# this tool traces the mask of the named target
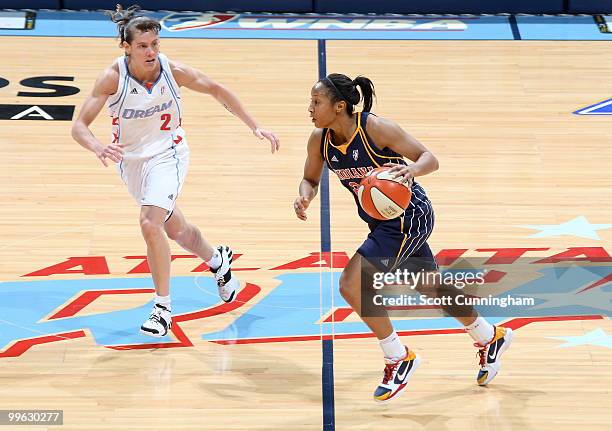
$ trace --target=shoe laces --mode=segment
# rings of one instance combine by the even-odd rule
[[[479,349],[476,355],[479,359],[479,366],[484,367],[486,363],[486,353],[488,349],[488,346],[492,344],[495,339],[496,329],[494,325],[494,335],[491,341],[483,345],[482,345],[478,343],[474,343],[474,347],[475,347]]]
[[[218,267],[214,269],[210,266],[210,270],[213,274],[217,284],[220,288],[224,287],[226,283],[225,280],[225,274],[223,274],[219,273],[219,271],[222,267],[225,260],[223,257],[223,250],[219,249],[221,257],[221,263]]]
[[[215,274],[215,279],[217,283],[218,287],[222,288],[225,286],[226,282],[225,283],[225,278],[223,275],[216,273]]]
[[[382,384],[387,384],[393,377],[393,373],[398,366],[401,361],[397,361],[399,362],[390,363],[385,365],[383,381]]]
[[[476,343],[475,342],[474,346],[479,348],[478,353],[477,351],[476,355],[479,359],[479,363],[480,367],[484,367],[486,362],[486,346],[483,347]]]
[[[161,310],[159,310],[156,306],[153,311],[151,313],[149,317],[149,320],[156,321],[157,323],[161,323]]]
[[[149,319],[157,322],[161,324],[161,316],[163,310],[167,311],[164,307],[157,305],[155,305],[150,315]]]

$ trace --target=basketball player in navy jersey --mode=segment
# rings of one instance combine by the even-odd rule
[[[331,74],[312,86],[309,112],[315,127],[309,139],[303,177],[299,187],[299,196],[294,202],[294,209],[298,219],[307,220],[306,210],[316,195],[324,164],[337,175],[342,184],[355,198],[360,218],[369,225],[370,233],[344,269],[339,281],[340,291],[343,297],[375,334],[379,340],[386,364],[382,381],[374,392],[374,400],[384,402],[395,398],[405,390],[408,380],[419,364],[419,356],[402,344],[386,312],[378,318],[361,314],[361,275],[362,259],[372,261],[389,258],[388,271],[399,267],[410,258],[418,258],[426,271],[437,271],[435,259],[427,242],[434,225],[433,208],[423,188],[413,179],[438,170],[438,160],[426,147],[391,120],[373,115],[370,111],[375,93],[373,83],[366,77],[357,77],[354,81],[342,74]],[[389,166],[397,179],[411,186],[412,196],[409,206],[403,216],[389,221],[380,221],[371,217],[360,207],[357,195],[359,183],[368,171],[383,165]],[[450,307],[449,313],[457,318],[465,327],[479,349],[480,367],[477,377],[478,385],[486,385],[494,378],[500,367],[500,357],[512,341],[512,330],[493,326],[471,308]],[[363,112],[354,112],[354,108],[363,98]],[[414,162],[408,165],[404,157]]]
[[[235,298],[239,282],[232,274],[232,250],[226,246],[212,247],[202,236],[199,229],[188,222],[176,204],[186,175],[189,161],[189,147],[182,127],[180,87],[184,86],[192,90],[210,95],[246,124],[256,137],[270,141],[272,152],[279,149],[279,141],[273,133],[259,127],[255,119],[248,113],[234,93],[191,67],[170,60],[159,52],[159,21],[137,14],[139,7],[133,6],[125,10],[118,4],[116,12],[110,14],[113,21],[118,24],[119,35],[124,53],[98,77],[92,92],[87,98],[72,128],[72,136],[80,145],[94,153],[106,167],[107,160],[116,163],[121,178],[140,207],[140,227],[147,246],[147,256],[156,292],[153,309],[149,317],[141,326],[141,333],[155,337],[165,336],[171,328],[170,269],[171,256],[167,237],[175,241],[186,250],[202,258],[214,273],[221,299],[229,303]],[[112,143],[103,145],[92,133],[89,127],[106,103],[112,120]]]

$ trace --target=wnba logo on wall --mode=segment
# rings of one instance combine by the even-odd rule
[[[218,14],[190,12],[191,13],[172,13],[161,19],[163,28],[173,32],[197,29],[236,30],[260,30],[289,31],[293,30],[306,31],[319,31],[326,30],[353,31],[357,30],[380,31],[466,31],[469,25],[461,19],[433,18],[392,17],[363,15],[357,16],[320,15],[312,14],[284,14],[280,15],[258,14]]]
[[[606,15],[595,15],[594,18],[597,25],[601,33],[605,33],[612,34],[612,16]]]
[[[169,31],[181,31],[199,28],[216,26],[217,25],[231,20],[240,15],[233,14],[223,14],[201,13],[173,13],[163,18],[161,21],[162,26]]]

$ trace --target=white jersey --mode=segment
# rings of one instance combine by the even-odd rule
[[[167,57],[160,53],[158,57],[160,65],[160,74],[156,82],[149,88],[132,76],[129,72],[127,65],[128,57],[124,56],[118,58],[117,63],[120,74],[117,92],[108,99],[108,107],[112,120],[112,142],[124,145],[124,160],[150,158],[178,145],[184,140],[184,132],[181,127],[181,117],[182,109],[179,88],[171,72]]]

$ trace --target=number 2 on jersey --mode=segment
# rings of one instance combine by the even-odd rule
[[[160,117],[163,122],[160,128],[160,130],[163,130],[167,131],[171,130],[168,126],[168,125],[171,120],[171,114],[162,114],[161,117]]]

